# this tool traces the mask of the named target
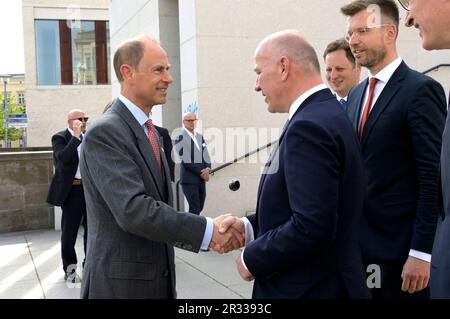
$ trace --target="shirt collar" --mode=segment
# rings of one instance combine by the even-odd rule
[[[148,119],[151,119],[151,116],[147,116],[141,109],[128,99],[122,95],[120,94],[118,98],[124,104],[141,126],[142,126],[146,123]]]
[[[369,80],[375,76],[378,80],[382,82],[387,83],[393,74],[400,65],[402,62],[402,57],[398,57],[386,66],[376,74],[374,75],[373,76],[369,70]]]
[[[291,105],[289,109],[289,120],[291,120],[294,115],[303,102],[310,96],[319,91],[327,88],[325,84],[322,83],[313,87],[298,97]]]
[[[338,96],[340,95],[336,93],[336,97],[338,101],[344,100],[347,101],[348,96],[344,97]]]

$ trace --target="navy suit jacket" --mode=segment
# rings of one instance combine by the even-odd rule
[[[175,164],[172,158],[172,152],[173,146],[171,137],[168,130],[166,128],[155,125],[154,126],[155,128],[159,134],[162,138],[163,144],[163,148],[167,162],[169,166],[170,176],[171,181],[173,182],[174,180],[174,176]]]
[[[290,121],[279,139],[279,143],[272,152],[260,181],[256,214],[248,217],[255,232],[255,240],[248,244],[244,251],[244,260],[249,270],[255,277],[253,298],[370,298],[360,253],[358,236],[363,195],[362,165],[357,138],[345,111],[328,88],[314,94],[305,100]],[[336,291],[336,285],[341,288]]]
[[[201,134],[196,133],[197,142],[202,151],[198,150],[193,141],[187,132],[183,130],[182,134],[178,136],[175,142],[175,146],[181,160],[180,171],[180,184],[199,184],[204,182],[200,175],[202,170],[206,168],[211,168],[211,162],[204,138]]]
[[[427,253],[431,253],[440,204],[438,199],[439,183],[439,162],[441,146],[441,139],[446,115],[445,96],[442,86],[431,78],[410,69],[403,61],[389,80],[373,107],[366,122],[361,142],[361,149],[364,162],[364,171],[366,175],[366,196],[363,210],[361,238],[363,255],[371,260],[396,261],[406,261],[410,249]],[[367,79],[350,91],[348,102],[348,115],[357,131],[365,90],[368,84]]]
[[[68,129],[57,133],[52,137],[53,159],[55,169],[55,173],[51,183],[47,199],[47,203],[57,206],[62,206],[67,198],[72,186],[72,182],[75,176],[79,163],[77,148],[81,143],[80,140],[72,136]]]
[[[441,178],[442,188],[443,210],[441,216],[439,216],[432,254],[432,263],[430,279],[430,293],[431,298],[446,299],[450,299],[450,275],[449,277],[450,262],[450,200],[449,196],[450,190],[450,116],[447,116],[447,118],[443,135],[441,159]],[[449,98],[449,106],[450,104],[450,96]]]

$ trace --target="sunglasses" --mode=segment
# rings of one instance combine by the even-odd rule
[[[412,1],[410,0],[398,0],[398,1],[405,10],[409,11],[410,5]]]
[[[70,119],[72,120],[78,120],[82,122],[85,121],[83,122],[87,122],[89,118],[87,117],[81,117],[77,118]]]

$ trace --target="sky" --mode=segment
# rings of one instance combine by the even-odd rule
[[[23,36],[22,11],[22,0],[0,0],[0,74],[9,74],[24,73],[24,59]]]

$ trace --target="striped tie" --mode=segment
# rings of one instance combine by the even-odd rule
[[[148,120],[147,120],[145,124],[148,130],[147,136],[154,152],[155,157],[158,163],[159,168],[162,170],[161,156],[160,151],[158,140],[155,131],[152,120],[150,119]]]

